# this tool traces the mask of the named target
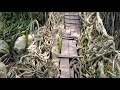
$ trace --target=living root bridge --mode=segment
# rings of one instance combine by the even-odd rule
[[[39,24],[37,20],[34,21],[30,24],[29,29],[30,30],[29,33],[33,35],[34,39],[30,45],[28,46],[27,51],[28,54],[21,56],[20,60],[13,66],[10,69],[7,75],[7,77],[12,78],[59,78],[60,76],[60,70],[58,66],[52,61],[51,52],[52,47],[53,43],[53,38],[54,40],[53,36],[55,31],[54,32],[52,28],[53,25],[54,27],[53,23],[56,24],[52,21],[54,21],[54,13],[50,13],[49,15],[50,15],[48,19],[48,20],[44,26],[40,27],[39,28]],[[35,28],[35,23],[38,26],[36,27]],[[51,25],[52,23],[52,26]]]
[[[115,50],[115,45],[113,37],[109,36],[104,26],[101,18],[100,17],[99,12],[80,12],[79,15],[82,23],[81,34],[81,35],[78,40],[77,46],[78,50],[78,54],[82,56],[84,56],[83,57],[76,60],[72,60],[71,64],[70,64],[71,66],[77,74],[76,78],[110,78],[110,77],[114,78],[119,77],[120,73],[119,62],[119,51]]]

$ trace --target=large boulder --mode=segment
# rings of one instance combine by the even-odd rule
[[[20,54],[24,53],[26,46],[26,36],[24,35],[22,36],[21,36],[16,40],[14,46],[14,50],[18,53],[16,54],[22,55]],[[27,44],[30,45],[30,44],[33,40],[33,35],[28,34],[30,35],[28,35],[28,40]]]
[[[3,40],[0,40],[0,57],[5,54],[9,52],[9,47],[7,43]]]

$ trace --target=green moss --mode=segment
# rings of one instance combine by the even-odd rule
[[[57,50],[59,54],[61,53],[62,43],[62,41],[60,37],[58,37],[57,40]]]
[[[7,43],[2,40],[0,40],[0,52],[3,53],[8,53],[9,51],[9,47]]]

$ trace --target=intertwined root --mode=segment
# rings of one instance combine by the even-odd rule
[[[61,22],[60,19],[62,17],[57,15],[58,13],[55,13],[51,12],[50,14],[49,12],[49,17],[47,22],[46,23],[43,27],[39,27],[39,24],[37,20],[33,21],[30,25],[30,34],[33,34],[34,39],[30,46],[27,48],[28,52],[28,54],[21,57],[20,60],[15,66],[11,67],[7,75],[8,77],[13,78],[23,78],[28,77],[35,78],[33,77],[38,78],[59,78],[60,76],[60,71],[59,67],[55,65],[56,64],[52,61],[51,52],[55,32],[54,28],[56,24],[56,26]],[[33,27],[35,26],[34,24],[38,25],[36,26],[38,27]],[[56,18],[56,14],[57,16]]]
[[[45,61],[40,57],[36,55],[28,54],[30,55],[26,55],[21,58],[20,61],[16,66],[12,67],[8,73],[8,77],[13,78],[57,78],[61,75],[60,74],[59,68],[56,67],[54,63],[49,61]]]
[[[102,21],[98,12],[80,12],[79,14],[81,19],[82,25],[81,31],[81,35],[78,40],[77,46],[78,50],[78,55],[82,56],[81,57],[77,57],[72,60],[70,64],[70,68],[74,70],[76,75],[75,77],[78,78],[108,78],[110,77],[115,78],[120,76],[120,66],[119,68],[120,60],[120,52],[116,50],[115,49],[115,45],[113,37],[109,36],[107,33]],[[34,25],[31,26],[32,31],[36,30],[34,38],[34,40],[28,48],[28,54],[21,57],[20,61],[13,67],[10,69],[7,75],[7,76],[11,78],[12,77],[18,78],[27,77],[47,78],[49,77],[54,78],[52,77],[58,78],[60,75],[60,71],[58,67],[51,61],[52,57],[51,56],[51,50],[53,43],[54,33],[58,30],[54,31],[54,28],[59,27],[59,23],[62,22],[60,18],[62,18],[62,13],[60,17],[59,18],[59,13],[54,13],[53,12],[49,13],[50,17],[49,16],[48,22],[46,22],[45,26],[41,27],[39,27],[37,21],[33,21],[37,23],[37,28],[33,28]]]
[[[77,78],[108,78],[110,77],[115,78],[120,76],[120,66],[119,68],[120,55],[119,51],[115,50],[115,44],[112,37],[108,35],[98,12],[80,12],[79,14],[81,18],[82,23],[82,27],[81,32],[82,34],[78,41],[77,47],[79,48],[78,55],[80,55],[84,57],[80,57],[78,61],[78,59],[72,60],[71,65],[71,66],[77,74],[78,75]]]

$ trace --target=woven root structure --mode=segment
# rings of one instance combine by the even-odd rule
[[[7,74],[7,77],[10,78],[59,78],[60,76],[60,71],[59,66],[56,65],[52,60],[51,51],[54,39],[54,37],[56,34],[56,32],[59,32],[59,28],[56,29],[56,26],[60,26],[58,25],[63,22],[61,20],[62,16],[59,16],[57,12],[55,13],[51,12],[50,11],[48,20],[44,26],[40,27],[39,28],[39,24],[37,20],[33,21],[30,25],[30,33],[33,35],[34,39],[33,41],[27,49],[27,54],[22,56],[21,57],[19,61],[13,66],[12,66]],[[38,27],[35,27],[35,23],[36,25]]]
[[[120,52],[116,50],[115,49],[115,45],[113,37],[112,37],[108,35],[106,30],[104,26],[101,18],[100,17],[99,12],[80,12],[79,14],[81,19],[82,25],[81,31],[81,35],[78,40],[77,46],[78,50],[78,55],[82,57],[76,58],[75,58],[71,61],[70,66],[74,71],[76,75],[75,78],[116,78],[120,77]]]

